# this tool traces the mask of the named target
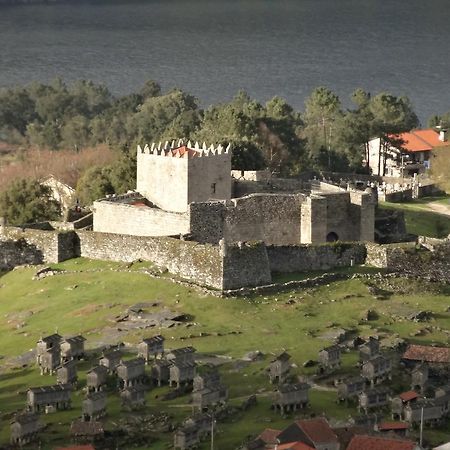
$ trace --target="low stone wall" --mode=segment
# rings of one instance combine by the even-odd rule
[[[184,241],[168,237],[146,237],[93,232],[89,231],[78,231],[79,243],[79,256],[94,259],[130,262],[140,259],[152,262],[159,266],[167,267],[168,271],[199,284],[217,289],[222,289],[222,257],[219,247],[206,244],[200,244],[190,241]]]
[[[327,270],[338,267],[347,267],[353,264],[364,264],[366,257],[366,248],[364,243],[344,243],[338,242],[334,243],[320,245],[280,246],[267,246],[267,252],[271,271],[280,273],[297,272],[305,272],[317,270]]]
[[[68,233],[34,229],[26,229],[11,227],[0,227],[0,269],[10,269],[18,265],[28,264],[57,263],[74,256],[74,234],[69,232]]]
[[[384,202],[392,202],[394,203],[399,202],[403,202],[412,201],[413,197],[413,191],[412,189],[408,189],[403,191],[398,191],[389,193],[381,192],[378,193],[378,200]]]

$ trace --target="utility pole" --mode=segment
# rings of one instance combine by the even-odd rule
[[[422,449],[423,435],[423,428],[424,412],[424,408],[422,405],[421,410],[421,414],[420,431],[420,437],[419,444]]]

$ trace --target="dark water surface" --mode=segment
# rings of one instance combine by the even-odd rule
[[[138,88],[147,78],[156,79],[166,88],[177,86],[197,96],[204,105],[227,100],[242,88],[262,102],[275,95],[283,96],[296,108],[303,109],[304,100],[315,86],[325,85],[336,91],[345,101],[355,88],[361,87],[375,93],[386,90],[398,95],[405,94],[411,98],[423,122],[432,114],[450,110],[450,0],[174,0],[100,1],[82,2],[73,0],[64,3],[9,6],[0,6],[0,87],[26,83],[33,80],[48,81],[57,76],[70,81],[83,78],[105,83],[116,93],[126,93]]]

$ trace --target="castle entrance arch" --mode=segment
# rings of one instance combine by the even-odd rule
[[[339,240],[339,236],[334,232],[331,232],[327,234],[326,241],[329,242],[335,242]]]

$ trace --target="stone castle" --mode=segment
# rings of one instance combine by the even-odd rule
[[[181,141],[137,148],[137,182],[136,191],[122,196],[113,196],[95,202],[93,229],[97,232],[144,236],[179,236],[202,243],[218,244],[223,239],[226,243],[260,241],[268,245],[282,245],[317,244],[333,241],[374,241],[374,202],[370,193],[361,191],[349,191],[322,183],[309,184],[298,181],[280,179],[257,181],[233,178],[231,168],[231,148],[185,143]]]
[[[366,258],[367,242],[373,241],[375,202],[370,192],[343,189],[323,182],[275,178],[264,172],[231,172],[231,148],[178,142],[138,147],[136,191],[99,200],[93,203],[93,230],[87,230],[85,217],[76,222],[37,224],[20,227],[0,226],[0,270],[23,264],[36,264],[58,262],[78,256],[94,259],[130,262],[140,259],[165,267],[172,273],[200,285],[223,291],[270,284],[274,272],[300,272],[323,270],[363,263]]]

